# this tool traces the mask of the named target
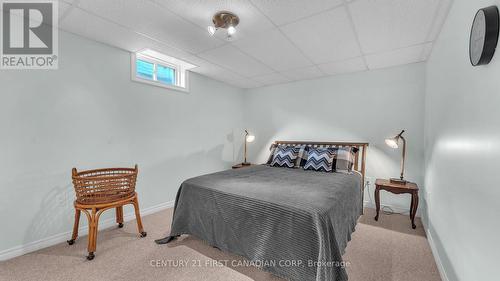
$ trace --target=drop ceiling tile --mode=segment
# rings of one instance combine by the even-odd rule
[[[138,51],[142,49],[148,48],[191,62],[193,58],[189,53],[183,51],[164,44],[131,31],[124,27],[101,18],[78,8],[72,8],[72,11],[59,23],[59,27],[63,30],[74,33],[87,38],[123,49],[132,52]]]
[[[309,16],[313,15],[338,6],[342,4],[342,0],[318,0],[314,1],[294,0],[287,0],[285,5],[280,1],[258,0],[249,0],[255,5],[277,25],[282,25]]]
[[[230,45],[227,45],[214,49],[198,54],[201,58],[205,59],[210,62],[220,65],[241,75],[247,77],[266,74],[274,72],[273,70],[261,63],[245,54],[235,47]]]
[[[308,66],[312,64],[291,41],[287,39],[277,28],[260,34],[256,36],[249,37],[235,42],[234,45],[246,53],[263,62],[275,70],[284,70]]]
[[[329,11],[319,15],[302,20],[280,27],[289,38],[311,59],[316,63],[322,63],[346,59],[360,56],[361,54],[346,8],[342,7]]]
[[[103,1],[101,0],[82,0],[75,3],[79,8],[129,28],[134,29],[143,27],[155,21],[164,13],[164,17],[170,17],[170,13],[152,2],[142,0],[136,1],[110,0]]]
[[[412,45],[424,43],[431,28],[440,0],[358,0],[349,4],[349,8],[360,42],[363,52],[367,54],[391,50]]]
[[[283,75],[278,73],[270,73],[272,74],[268,74],[259,76],[252,77],[252,79],[265,85],[277,84],[281,83],[290,82],[291,80]]]
[[[211,78],[216,80],[222,82],[238,87],[243,88],[250,88],[259,87],[263,85],[263,84],[250,79],[245,78],[233,72],[218,66],[205,61],[198,61],[199,66],[191,71],[195,72]],[[204,60],[200,58],[199,60]]]
[[[367,68],[363,59],[363,58],[359,57],[358,58],[350,59],[342,61],[333,62],[325,64],[318,65],[319,68],[325,73],[329,75],[334,75],[348,73],[363,71],[367,70]]]
[[[137,34],[119,25],[110,22],[81,9],[77,8],[73,8],[71,12],[59,23],[59,27],[64,30],[68,31],[93,40],[109,44],[124,49],[128,49],[128,47],[124,47],[130,42],[134,42],[140,38]]]
[[[154,0],[154,1],[178,15],[206,30],[207,26],[212,24],[212,18],[215,13],[219,11],[230,11],[234,13],[241,19],[237,29],[234,40],[272,28],[274,28],[274,25],[247,0],[167,0]],[[221,38],[225,38],[225,35],[220,31],[216,34]]]
[[[436,16],[426,41],[432,41],[436,40],[440,32],[449,12],[450,8],[451,8],[452,0],[441,0],[439,6]]]
[[[149,1],[134,1],[112,0],[105,1],[99,0],[84,0],[77,3],[79,7],[84,10],[96,15],[160,41],[189,52],[196,53],[223,45],[225,42],[218,39],[210,37],[205,30],[185,20],[159,5]]]
[[[254,81],[250,79],[243,79],[239,80],[235,80],[226,82],[227,83],[234,86],[241,88],[249,89],[250,88],[255,88],[259,87],[264,86],[262,83]]]
[[[315,78],[325,76],[325,74],[316,66],[312,66],[308,67],[289,70],[281,72],[280,73],[286,77],[290,78],[292,80],[303,80]]]
[[[388,52],[377,54],[369,55],[365,56],[369,69],[375,69],[407,64],[425,61],[421,58],[424,51],[431,43],[429,43],[400,49]]]
[[[239,80],[244,79],[244,77],[224,68],[221,67],[211,63],[204,60],[200,58],[200,60],[203,60],[198,62],[198,67],[192,70],[194,72],[207,76],[214,78],[214,79],[227,81],[234,80]]]

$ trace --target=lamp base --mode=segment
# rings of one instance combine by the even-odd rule
[[[248,166],[252,164],[248,162],[244,162],[242,163],[241,164],[241,165],[246,166]]]
[[[390,178],[390,182],[392,183],[401,184],[406,184],[407,182],[406,180],[398,178]]]

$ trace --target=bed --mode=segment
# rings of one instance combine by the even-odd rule
[[[224,171],[188,179],[181,184],[177,194],[170,236],[155,241],[159,244],[168,243],[182,234],[190,234],[222,250],[242,256],[262,269],[289,280],[315,280],[320,281],[347,280],[345,265],[342,261],[342,256],[363,208],[363,188],[367,143],[327,142],[302,142],[278,141],[274,144],[303,145],[316,147],[335,146],[352,146],[359,149],[355,156],[352,174],[309,171],[297,168],[280,168],[267,165],[258,165],[246,168]]]

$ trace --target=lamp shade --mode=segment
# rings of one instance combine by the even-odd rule
[[[399,138],[395,137],[393,138],[389,138],[385,139],[385,143],[390,147],[396,149],[399,147],[398,142]]]
[[[255,136],[253,135],[247,135],[246,138],[246,142],[253,142],[255,140]]]

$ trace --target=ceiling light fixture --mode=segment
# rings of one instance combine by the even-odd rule
[[[219,28],[227,29],[227,38],[229,41],[236,32],[236,28],[235,28],[239,23],[239,17],[233,13],[226,11],[220,11],[215,14],[212,19],[213,25],[207,27],[208,33],[212,36],[214,35]]]

